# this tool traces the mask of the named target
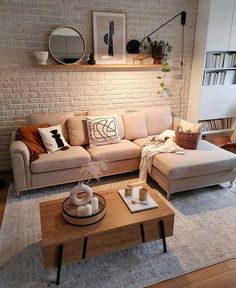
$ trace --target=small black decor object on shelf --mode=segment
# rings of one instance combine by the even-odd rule
[[[87,62],[89,65],[95,65],[96,63],[95,58],[94,60],[94,55],[91,53],[89,56],[89,58]]]

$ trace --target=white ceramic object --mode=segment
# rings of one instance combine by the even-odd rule
[[[77,216],[82,217],[80,216],[85,216],[85,206],[79,206],[77,209]]]
[[[92,213],[94,213],[98,211],[99,206],[99,202],[97,197],[92,197],[91,202],[92,209]]]
[[[48,58],[48,51],[34,51],[34,54],[39,64],[44,65],[48,64],[46,63]]]
[[[91,188],[89,186],[79,182],[77,186],[74,187],[71,191],[69,197],[71,205],[72,204],[76,206],[81,206],[87,204],[92,198],[93,192]],[[84,193],[83,192],[85,193],[85,197],[81,199],[80,199],[76,196],[80,193]]]
[[[83,207],[85,207],[85,216],[89,216],[92,215],[92,208],[91,204],[87,204]]]

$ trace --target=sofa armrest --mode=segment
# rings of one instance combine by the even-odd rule
[[[14,177],[14,182],[17,193],[31,187],[31,182],[30,161],[30,154],[28,149],[26,145],[21,141],[16,141],[14,140],[14,136],[13,134],[10,146],[10,152],[12,164],[13,173]]]

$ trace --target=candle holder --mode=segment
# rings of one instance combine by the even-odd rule
[[[65,221],[69,223],[70,224],[78,226],[86,226],[97,223],[98,222],[103,219],[106,213],[107,208],[106,207],[106,202],[104,198],[104,197],[97,193],[93,193],[93,197],[94,196],[98,198],[98,209],[94,214],[87,216],[77,216],[78,206],[72,204],[69,197],[65,199],[63,203],[62,204],[62,215]],[[81,193],[80,196],[83,197],[83,193]]]

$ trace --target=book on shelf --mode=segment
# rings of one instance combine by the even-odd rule
[[[226,75],[224,81],[224,85],[230,85],[235,83],[235,71],[233,70],[228,70],[227,72],[226,70]]]
[[[210,82],[209,85],[213,85],[214,83],[215,76],[215,72],[211,72],[210,78]]]
[[[220,60],[221,54],[215,54],[216,59],[215,63],[215,67],[213,68],[220,68],[219,63],[220,65]]]
[[[220,76],[220,80],[219,85],[223,85],[224,83],[226,72],[227,71],[222,71]]]
[[[206,53],[205,66],[205,68],[211,68],[211,53]]]
[[[218,55],[216,54],[212,54],[211,61],[211,68],[216,68],[217,66],[217,62],[218,56],[217,58]]]
[[[226,53],[224,59],[223,68],[228,68],[229,58],[229,54]]]
[[[209,85],[210,81],[211,72],[205,72],[204,75],[203,85]]]
[[[222,85],[220,83],[222,72],[218,72],[218,75],[216,85]]]
[[[217,85],[218,84],[219,72],[215,72],[214,82],[213,85]]]
[[[228,65],[229,63],[228,67],[230,68],[231,66],[231,68],[234,67],[235,67],[236,55],[236,53],[232,53],[230,54],[229,55],[229,61]]]
[[[225,55],[225,53],[221,53],[220,55],[219,68],[223,68],[224,59]]]

